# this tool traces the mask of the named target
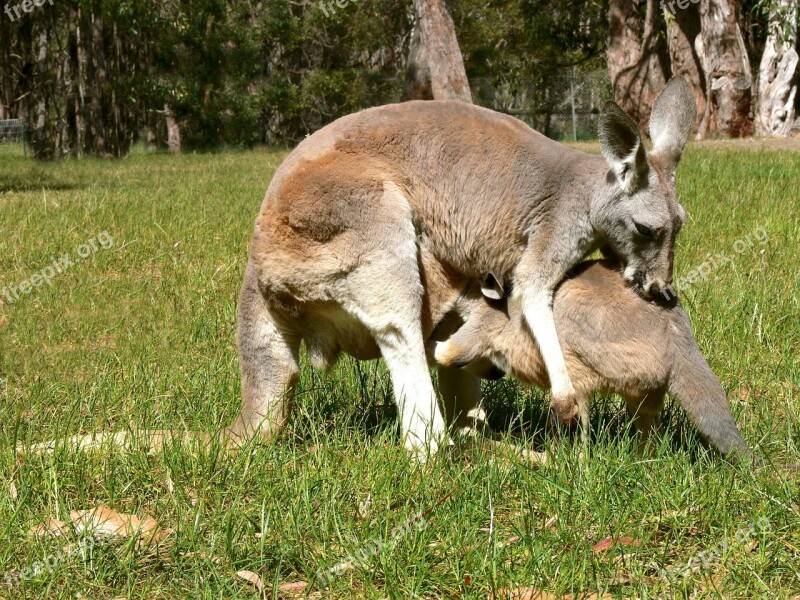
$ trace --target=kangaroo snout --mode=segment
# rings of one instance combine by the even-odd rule
[[[644,271],[634,268],[630,265],[627,265],[624,270],[623,277],[627,283],[634,287],[641,295],[648,295],[648,289],[651,283],[648,279]]]
[[[467,366],[469,361],[461,357],[459,350],[455,343],[450,340],[436,342],[434,349],[434,360],[440,365],[449,367],[460,368]]]
[[[643,296],[648,299],[657,297],[665,291],[672,289],[672,277],[664,278],[651,275],[642,270],[634,270],[626,268],[623,274],[624,279],[638,291]]]
[[[653,279],[651,280],[647,280],[642,290],[644,296],[648,298],[656,297],[663,293],[666,290],[671,289],[672,285],[672,280],[666,281],[659,279]]]

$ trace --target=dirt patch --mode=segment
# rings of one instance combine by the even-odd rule
[[[788,137],[786,138],[747,138],[729,139],[707,140],[699,142],[695,142],[693,145],[700,147],[740,149],[759,150],[779,150],[800,151],[800,137]]]
[[[721,139],[697,141],[690,141],[689,145],[693,147],[706,148],[750,150],[771,150],[800,151],[800,137],[774,138],[759,138],[749,137],[751,138]],[[599,153],[600,149],[599,142],[566,142],[567,145],[591,153]]]

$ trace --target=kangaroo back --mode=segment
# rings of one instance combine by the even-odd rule
[[[743,440],[731,413],[728,401],[718,380],[703,357],[691,331],[688,317],[682,309],[675,307],[673,311],[674,334],[672,349],[673,353],[672,368],[669,380],[668,391],[683,407],[692,423],[711,446],[730,459],[734,459],[749,454],[748,446]]]

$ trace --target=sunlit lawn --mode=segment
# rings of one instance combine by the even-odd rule
[[[234,574],[241,569],[258,573],[269,597],[288,597],[292,582],[309,582],[303,593],[340,598],[485,598],[502,590],[535,588],[559,596],[598,593],[611,597],[788,598],[800,592],[800,473],[785,466],[800,463],[800,270],[800,153],[690,147],[679,171],[679,194],[691,217],[680,236],[676,262],[679,279],[721,251],[732,258],[683,290],[683,300],[700,345],[727,392],[744,437],[763,457],[763,467],[731,466],[703,448],[677,406],[666,408],[666,434],[651,457],[637,454],[620,404],[613,398],[597,398],[591,455],[581,457],[579,442],[564,438],[547,445],[551,461],[542,468],[487,450],[444,456],[420,469],[410,462],[397,439],[389,380],[382,365],[344,360],[328,374],[305,369],[293,422],[281,439],[237,453],[173,443],[151,455],[142,449],[74,453],[63,447],[45,455],[18,455],[14,447],[76,434],[138,427],[214,431],[228,424],[238,411],[239,385],[234,340],[236,303],[253,223],[262,196],[284,152],[263,150],[182,156],[136,154],[120,162],[90,160],[35,164],[13,148],[0,147],[0,289],[16,286],[19,298],[0,306],[0,597],[140,598],[253,597],[257,590]],[[50,517],[69,522],[71,512],[104,504],[122,513],[149,515],[172,532],[157,545],[107,539],[94,545],[70,532],[65,538],[35,537],[27,532]],[[484,388],[495,426],[536,434],[547,404],[541,393],[504,380]],[[18,288],[65,253],[79,260],[26,294]],[[322,590],[316,573],[349,562]],[[761,228],[769,241],[736,245]],[[53,557],[51,570],[33,574],[34,563]],[[70,542],[84,545],[68,556],[60,550]],[[615,541],[609,549],[595,545],[611,536]],[[690,558],[695,569],[681,575]]]

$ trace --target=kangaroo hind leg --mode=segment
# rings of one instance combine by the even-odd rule
[[[371,229],[377,228],[381,235],[376,235],[375,231],[365,232],[359,265],[350,273],[339,289],[339,301],[343,309],[359,320],[372,335],[389,369],[401,424],[405,447],[421,460],[434,453],[446,438],[445,426],[434,390],[427,361],[422,326],[423,287],[419,265],[419,250],[409,204],[400,191],[394,185],[386,184],[376,210],[375,221],[369,224]]]
[[[640,395],[625,395],[624,398],[628,413],[631,418],[639,436],[639,448],[643,452],[653,435],[660,433],[661,425],[659,416],[664,404],[664,390],[652,390]]]
[[[299,356],[300,336],[295,332],[290,319],[269,305],[259,289],[256,274],[252,265],[248,265],[239,304],[237,341],[239,354],[242,386],[242,410],[227,433],[232,442],[239,444],[257,434],[266,439],[273,437],[285,424],[289,416],[299,375]]]

